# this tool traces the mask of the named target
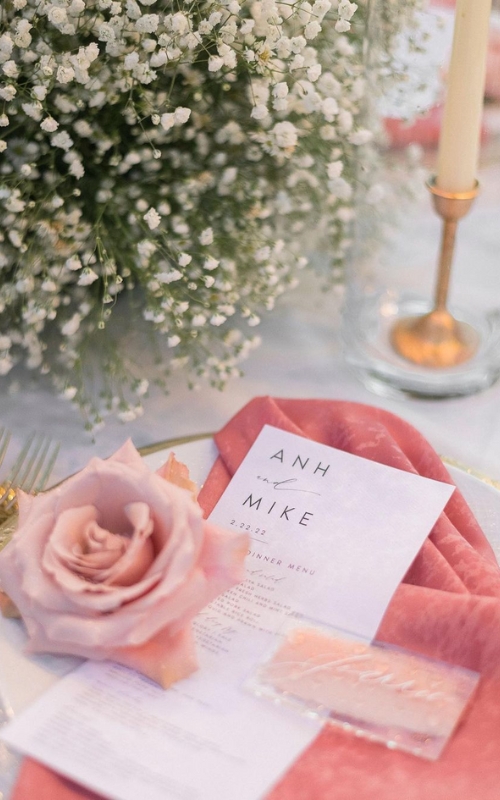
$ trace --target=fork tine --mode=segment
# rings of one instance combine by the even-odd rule
[[[44,437],[33,434],[28,452],[20,470],[20,473],[16,479],[16,486],[29,493],[32,483],[31,475],[35,472],[35,480],[36,478],[37,460],[41,451],[43,456],[43,452],[42,448],[44,443]]]
[[[9,430],[2,426],[0,429],[0,465],[2,464],[9,444],[11,435]]]
[[[41,473],[33,491],[36,493],[43,491],[48,481],[58,455],[60,447],[59,443],[55,443],[50,454],[48,455],[48,459],[44,469],[42,471],[43,463],[39,465],[41,466],[37,473]],[[48,453],[51,442],[48,438],[47,451]]]

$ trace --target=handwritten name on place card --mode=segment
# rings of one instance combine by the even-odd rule
[[[359,736],[382,742],[392,749],[401,749],[431,760],[438,758],[478,684],[479,674],[462,668],[426,658],[414,653],[379,643],[374,645],[337,636],[330,632],[299,623],[291,626],[270,658],[259,666],[247,685],[254,693],[295,708],[303,713],[314,714]]]

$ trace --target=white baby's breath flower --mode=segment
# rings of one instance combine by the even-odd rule
[[[221,325],[226,321],[226,317],[223,314],[217,313],[213,315],[212,315],[209,320],[210,324],[217,327]]]
[[[96,42],[92,42],[84,48],[85,54],[89,62],[91,63],[97,59],[99,55],[99,47]]]
[[[154,207],[150,207],[148,211],[144,214],[143,218],[146,222],[148,226],[151,230],[156,229],[160,225],[161,221],[161,216]]]
[[[46,13],[48,19],[54,26],[59,26],[67,22],[67,14],[66,9],[60,6],[50,5]]]
[[[7,143],[5,140],[1,140],[0,138],[0,153],[4,152],[7,148]]]
[[[316,38],[321,31],[321,24],[317,20],[313,20],[308,23],[304,29],[304,35],[306,39],[311,40]]]
[[[289,91],[288,86],[286,82],[279,82],[273,86],[272,93],[274,97],[280,99],[284,98],[288,95]]]
[[[294,124],[288,121],[278,122],[272,129],[271,132],[278,147],[285,149],[292,149],[296,146],[298,139],[297,130]]]
[[[240,24],[240,32],[242,36],[246,36],[251,33],[255,26],[255,19],[243,19]]]
[[[137,30],[141,33],[151,33],[156,31],[159,25],[160,19],[158,14],[146,14],[136,20],[135,26]]]
[[[134,421],[136,418],[136,414],[134,408],[128,408],[117,412],[117,416],[120,421],[125,423]]]
[[[369,142],[373,139],[373,132],[369,130],[365,129],[359,129],[351,134],[349,137],[349,142],[354,145],[361,145],[365,144]]]
[[[349,0],[340,0],[337,10],[339,17],[350,20],[359,6],[355,3],[349,2]]]
[[[258,104],[252,108],[251,115],[252,118],[259,120],[265,119],[269,114],[268,110],[266,106],[262,104]]]
[[[98,278],[97,273],[93,269],[89,267],[84,267],[81,272],[78,279],[78,286],[88,286],[95,282]]]
[[[179,280],[182,278],[182,273],[178,270],[174,269],[167,272],[162,272],[157,274],[157,280],[161,283],[165,284],[169,284]]]
[[[69,167],[69,174],[73,175],[78,181],[84,176],[85,172],[82,161],[77,157],[71,159]]]
[[[21,106],[25,114],[36,121],[40,121],[42,117],[42,106],[40,102],[36,101],[31,103],[22,103]]]
[[[208,70],[211,72],[216,72],[220,70],[224,65],[224,61],[222,57],[213,55],[208,58]]]
[[[351,25],[349,21],[345,19],[340,19],[336,22],[335,26],[335,30],[339,33],[344,33],[349,31],[351,27]]]
[[[32,90],[33,94],[37,100],[42,101],[44,100],[47,94],[47,87],[42,85],[35,85]]]
[[[0,99],[10,102],[16,96],[17,92],[16,88],[12,84],[8,84],[0,87]]]
[[[168,26],[172,31],[181,35],[185,33],[189,30],[189,19],[185,14],[181,12],[177,12],[170,16]]]
[[[72,271],[76,271],[82,269],[82,263],[78,255],[74,255],[70,257],[65,261],[65,266],[68,270]]]
[[[125,56],[124,62],[124,66],[126,70],[131,70],[138,64],[140,59],[138,51],[133,51]]]
[[[72,16],[77,16],[81,14],[85,9],[85,4],[84,0],[71,0],[71,1],[68,7],[68,13]]]
[[[148,380],[144,378],[144,379],[140,380],[135,388],[135,392],[137,396],[141,397],[145,395],[148,391],[149,387],[149,382]]]
[[[184,252],[179,255],[178,259],[178,263],[181,267],[185,267],[189,265],[190,264],[192,260],[192,256],[185,252]]]
[[[339,110],[337,120],[339,131],[343,134],[347,134],[352,130],[353,124],[353,116],[351,112],[343,108]]]
[[[60,124],[52,117],[48,115],[40,124],[40,128],[47,132],[53,132],[57,130]]]
[[[213,229],[210,227],[203,230],[199,236],[199,240],[202,245],[209,245],[213,243],[214,236]]]
[[[56,77],[58,82],[62,84],[68,84],[73,80],[75,76],[75,72],[72,66],[64,66],[60,65],[57,69]]]
[[[175,123],[175,116],[173,112],[169,112],[161,115],[160,120],[162,128],[167,131],[174,127]]]
[[[321,74],[322,69],[321,64],[315,64],[308,68],[307,73],[308,80],[312,82],[317,81]]]
[[[344,165],[342,161],[338,160],[331,163],[327,164],[327,174],[329,179],[333,179],[338,178],[341,174],[343,170]]]
[[[28,48],[30,46],[32,39],[30,32],[33,26],[27,19],[17,19],[15,25],[15,34],[13,40],[16,46],[22,49]]]
[[[21,237],[18,231],[14,229],[10,229],[8,233],[8,238],[11,244],[17,249],[21,249],[23,242]]]
[[[333,97],[328,97],[321,103],[321,111],[325,118],[328,122],[332,122],[334,118],[339,112],[339,108],[337,100]]]
[[[2,69],[3,73],[8,77],[13,79],[18,77],[19,73],[19,68],[16,63],[16,62],[12,60],[8,60],[3,64]]]
[[[98,37],[100,41],[107,42],[111,42],[115,40],[116,36],[115,28],[110,24],[106,22],[102,22],[98,28]]]
[[[80,136],[84,138],[91,138],[94,132],[94,128],[89,124],[87,120],[79,119],[74,123],[73,127],[76,133]]]
[[[13,213],[19,213],[25,210],[26,206],[26,202],[19,197],[19,190],[13,192],[5,202],[5,208],[9,211]]]
[[[62,131],[51,137],[51,144],[55,147],[57,147],[67,151],[73,146],[73,141],[69,135],[66,131]]]
[[[329,0],[315,0],[315,1],[312,7],[312,15],[317,18],[321,21],[331,8],[332,4]]]
[[[175,124],[181,125],[186,123],[190,117],[191,113],[191,109],[184,107],[178,106],[174,112],[174,116]]]
[[[167,343],[169,347],[169,348],[173,348],[177,346],[180,342],[181,340],[179,336],[177,335],[172,335],[167,338]]]
[[[63,336],[71,337],[77,332],[80,326],[81,322],[81,316],[76,312],[61,328],[61,332]]]

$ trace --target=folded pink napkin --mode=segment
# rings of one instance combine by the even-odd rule
[[[378,639],[479,671],[482,676],[474,702],[438,762],[428,762],[356,738],[332,728],[326,727],[270,794],[268,800],[422,800],[498,800],[500,780],[500,570],[489,545],[461,494],[456,490],[392,600],[378,632]],[[381,409],[343,401],[274,399],[267,397],[253,399],[215,437],[220,454],[198,498],[206,514],[212,509],[264,424],[270,424],[345,451],[448,483],[453,482],[435,451],[411,425]],[[95,797],[33,761],[25,759],[12,800],[64,800]]]

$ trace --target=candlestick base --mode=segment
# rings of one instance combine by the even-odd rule
[[[391,333],[391,341],[393,346],[400,355],[414,363],[426,367],[439,369],[456,366],[472,358],[479,346],[480,338],[476,330],[468,324],[457,320],[445,309],[436,309],[421,317],[412,317],[400,320],[394,327]]]
[[[448,366],[430,366],[406,358],[393,346],[392,338],[394,331],[404,327],[412,320],[427,320],[433,312],[430,302],[416,295],[389,290],[364,297],[350,298],[343,328],[344,347],[346,360],[357,376],[373,392],[388,397],[413,397],[437,399],[465,396],[484,390],[500,378],[500,310],[483,313],[479,310],[472,311],[456,306],[451,306],[450,311],[462,334],[473,332],[474,351],[468,358]]]

